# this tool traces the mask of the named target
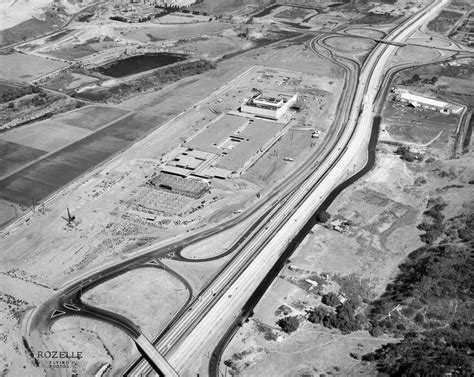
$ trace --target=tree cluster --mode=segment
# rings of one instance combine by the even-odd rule
[[[115,97],[124,97],[132,93],[141,92],[156,88],[163,84],[176,81],[182,78],[198,74],[215,68],[215,63],[202,59],[194,61],[184,61],[169,67],[165,67],[133,81],[125,82],[112,88],[104,90],[100,94],[100,100],[106,100]],[[93,98],[86,98],[94,100]],[[83,92],[86,94],[87,97],[87,92]]]
[[[322,212],[318,212],[316,216],[316,221],[320,223],[325,223],[330,220],[331,216],[330,215],[327,211],[320,211]]]
[[[408,146],[403,145],[398,147],[395,152],[396,154],[400,155],[400,158],[404,160],[409,162],[413,162],[414,160],[423,161],[423,155],[419,153],[415,152],[412,152]]]
[[[362,356],[363,360],[377,363],[377,369],[381,372],[391,376],[444,376],[449,374],[455,376],[472,376],[474,372],[473,368],[472,345],[471,341],[462,336],[451,333],[449,334],[445,331],[436,331],[422,336],[414,334],[409,334],[399,343],[393,343],[385,345],[373,353]]]
[[[1,91],[0,99],[0,103],[3,103],[8,102],[29,94],[37,93],[41,93],[42,91],[38,87],[31,85],[30,86],[26,86],[18,87],[10,86],[7,88]]]
[[[446,204],[442,198],[438,196],[438,198],[428,200],[427,209],[423,214],[431,221],[425,221],[418,225],[417,228],[425,232],[425,233],[420,236],[421,240],[425,243],[429,245],[433,244],[444,232],[444,216],[442,212],[446,206]]]
[[[329,311],[321,306],[315,308],[308,312],[308,320],[313,323],[318,323],[328,328],[338,328],[344,335],[361,329],[361,317],[355,315],[355,305],[350,301],[346,301],[346,302],[338,306],[335,311]]]
[[[299,326],[299,320],[297,316],[287,316],[289,317],[284,317],[278,320],[277,323],[283,331],[289,334],[297,330]]]
[[[433,76],[430,78],[426,78],[422,79],[419,74],[416,74],[416,73],[410,78],[402,81],[401,84],[407,86],[412,85],[419,82],[426,84],[434,85],[438,80],[438,77],[434,76]]]
[[[420,248],[409,254],[405,261],[399,267],[400,271],[394,282],[388,286],[382,297],[373,304],[370,311],[372,334],[376,336],[387,333],[405,337],[401,342],[386,345],[373,353],[364,356],[364,360],[376,363],[379,371],[388,375],[423,376],[440,376],[448,374],[463,376],[473,375],[474,356],[472,349],[474,336],[473,317],[471,305],[474,289],[474,262],[472,249],[474,214],[463,214],[449,220],[450,226],[449,242]],[[441,211],[446,206],[441,197],[429,201],[428,209],[425,213],[436,221],[442,221]],[[391,310],[398,305],[404,307],[400,312]]]
[[[329,292],[329,293],[322,296],[321,302],[326,305],[329,306],[335,307],[340,304],[337,294],[333,292]]]

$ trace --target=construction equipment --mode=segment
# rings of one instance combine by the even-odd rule
[[[66,218],[62,216],[61,217],[66,221],[68,226],[72,226],[76,225],[76,217],[75,215],[71,215],[69,208],[67,208],[67,211],[68,217]]]

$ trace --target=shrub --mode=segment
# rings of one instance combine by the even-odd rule
[[[316,216],[316,221],[320,223],[325,223],[329,220],[331,216],[330,215],[327,211],[321,211],[323,212],[319,212]]]
[[[322,303],[329,306],[336,307],[339,303],[338,295],[333,292],[330,292],[322,297]]]
[[[289,334],[297,330],[299,326],[299,320],[297,316],[290,316],[288,317],[284,317],[277,321],[277,323],[283,331]]]

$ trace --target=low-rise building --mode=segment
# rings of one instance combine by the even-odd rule
[[[262,117],[277,120],[282,117],[297,100],[297,94],[280,93],[278,92],[274,93],[266,92],[259,92],[247,100],[241,105],[241,111]]]
[[[398,97],[401,102],[408,103],[414,107],[420,107],[431,110],[440,112],[446,114],[459,114],[463,111],[463,107],[459,105],[437,99],[427,97],[402,89],[395,89],[395,93],[397,93]]]

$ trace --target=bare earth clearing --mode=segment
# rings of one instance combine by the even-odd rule
[[[104,283],[97,287],[85,293],[82,298],[83,302],[124,316],[139,326],[143,334],[149,339],[153,339],[172,317],[185,303],[189,293],[183,284],[165,271],[155,268],[143,268],[128,272]]]

